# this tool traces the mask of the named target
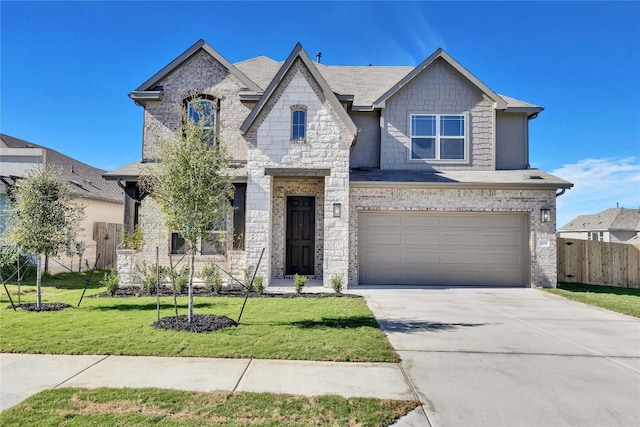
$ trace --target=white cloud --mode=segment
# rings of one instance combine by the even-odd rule
[[[575,185],[575,186],[557,199],[557,208],[558,212],[557,225],[560,228],[578,215],[596,213],[608,208],[619,206],[629,208],[640,208],[640,163],[636,157],[621,158],[583,159],[573,164],[567,164],[551,172]]]

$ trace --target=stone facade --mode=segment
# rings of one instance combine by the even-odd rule
[[[350,247],[349,284],[358,284],[358,213],[364,211],[412,211],[435,212],[500,212],[529,213],[529,234],[531,265],[531,285],[555,287],[557,283],[556,270],[555,203],[555,190],[457,189],[403,187],[390,188],[360,187],[352,187],[350,202]],[[541,223],[539,211],[543,208],[551,210],[551,222]]]
[[[426,170],[436,169],[441,170],[493,170],[495,166],[493,147],[494,147],[494,117],[493,102],[481,93],[479,89],[465,80],[462,76],[443,60],[436,60],[431,66],[416,77],[400,91],[388,100],[382,114],[383,126],[381,140],[381,169]],[[423,161],[409,160],[411,143],[410,134],[410,114],[437,113],[465,114],[469,122],[467,126],[469,151],[467,155],[469,159],[462,161],[439,161],[435,160]]]
[[[331,275],[342,274],[346,277],[348,268],[348,224],[349,180],[349,153],[351,141],[347,130],[331,107],[320,87],[302,61],[298,59],[293,64],[268,102],[262,114],[257,117],[252,129],[247,134],[250,144],[248,153],[247,218],[247,236],[246,247],[248,265],[255,265],[262,249],[266,247],[265,256],[272,262],[267,265],[261,264],[261,273],[269,278],[281,276],[282,258],[279,253],[271,254],[272,250],[280,250],[280,243],[271,243],[284,237],[276,232],[275,222],[281,223],[277,218],[282,213],[274,210],[273,197],[275,186],[273,177],[265,175],[265,168],[275,167],[280,168],[330,169],[330,175],[324,178],[324,194],[316,199],[323,200],[322,215],[316,215],[316,222],[324,227],[322,242],[324,249],[321,272],[325,286],[330,286]],[[291,107],[302,105],[307,109],[307,130],[304,142],[291,141]],[[335,219],[332,214],[334,202],[342,204],[345,208],[341,217]],[[296,191],[282,187],[281,192]]]

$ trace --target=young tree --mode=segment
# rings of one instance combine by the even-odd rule
[[[24,252],[30,252],[37,255],[37,308],[42,308],[41,291],[41,256],[56,255],[67,247],[76,234],[82,217],[84,208],[73,202],[71,196],[68,184],[57,179],[60,170],[52,166],[31,171],[25,178],[19,180],[12,190],[15,201],[13,205],[14,215],[10,217],[8,226],[4,233],[4,241]]]
[[[179,109],[182,117],[181,125],[172,137],[159,140],[159,153],[157,162],[144,169],[141,182],[158,204],[164,223],[169,230],[179,233],[187,244],[190,263],[188,285],[189,304],[188,309],[188,322],[193,323],[193,288],[194,262],[198,242],[211,237],[211,231],[222,227],[230,210],[230,201],[232,194],[231,178],[223,172],[229,165],[229,158],[225,148],[216,137],[215,108],[211,101],[201,98],[193,98],[187,107]]]

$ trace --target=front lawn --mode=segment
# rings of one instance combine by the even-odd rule
[[[545,291],[571,299],[592,305],[637,317],[640,317],[640,289],[593,285],[566,283],[559,283],[557,289],[545,289]]]
[[[398,401],[367,398],[344,398],[336,396],[307,397],[262,393],[243,393],[233,394],[223,391],[204,393],[157,389],[112,389],[108,388],[94,389],[62,388],[44,391],[27,399],[18,405],[0,413],[0,425],[39,426],[49,425],[84,426],[130,425],[141,426],[211,426],[215,425],[242,426],[387,426],[420,404],[416,401]]]
[[[82,291],[82,273],[56,275],[45,279],[43,287],[43,302],[67,302],[73,306],[62,311],[36,312],[0,308],[0,352],[64,354],[93,354],[282,359],[395,362],[399,360],[362,298],[249,298],[240,325],[210,333],[177,332],[157,329],[150,325],[157,319],[155,297],[109,298],[91,298],[106,289],[97,285],[102,274],[96,275],[80,307],[76,306]],[[195,313],[224,315],[236,320],[244,299],[237,297],[198,297],[194,299]],[[161,297],[161,317],[174,316],[173,297]],[[34,285],[23,285],[22,303],[35,301]],[[178,297],[180,315],[187,313],[187,297]],[[0,305],[8,307],[9,301],[3,289]],[[15,303],[17,299],[17,286],[9,285]]]

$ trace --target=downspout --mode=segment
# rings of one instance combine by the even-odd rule
[[[564,189],[561,189],[561,191],[556,193],[556,198],[562,195],[566,192],[566,188],[562,188]]]

